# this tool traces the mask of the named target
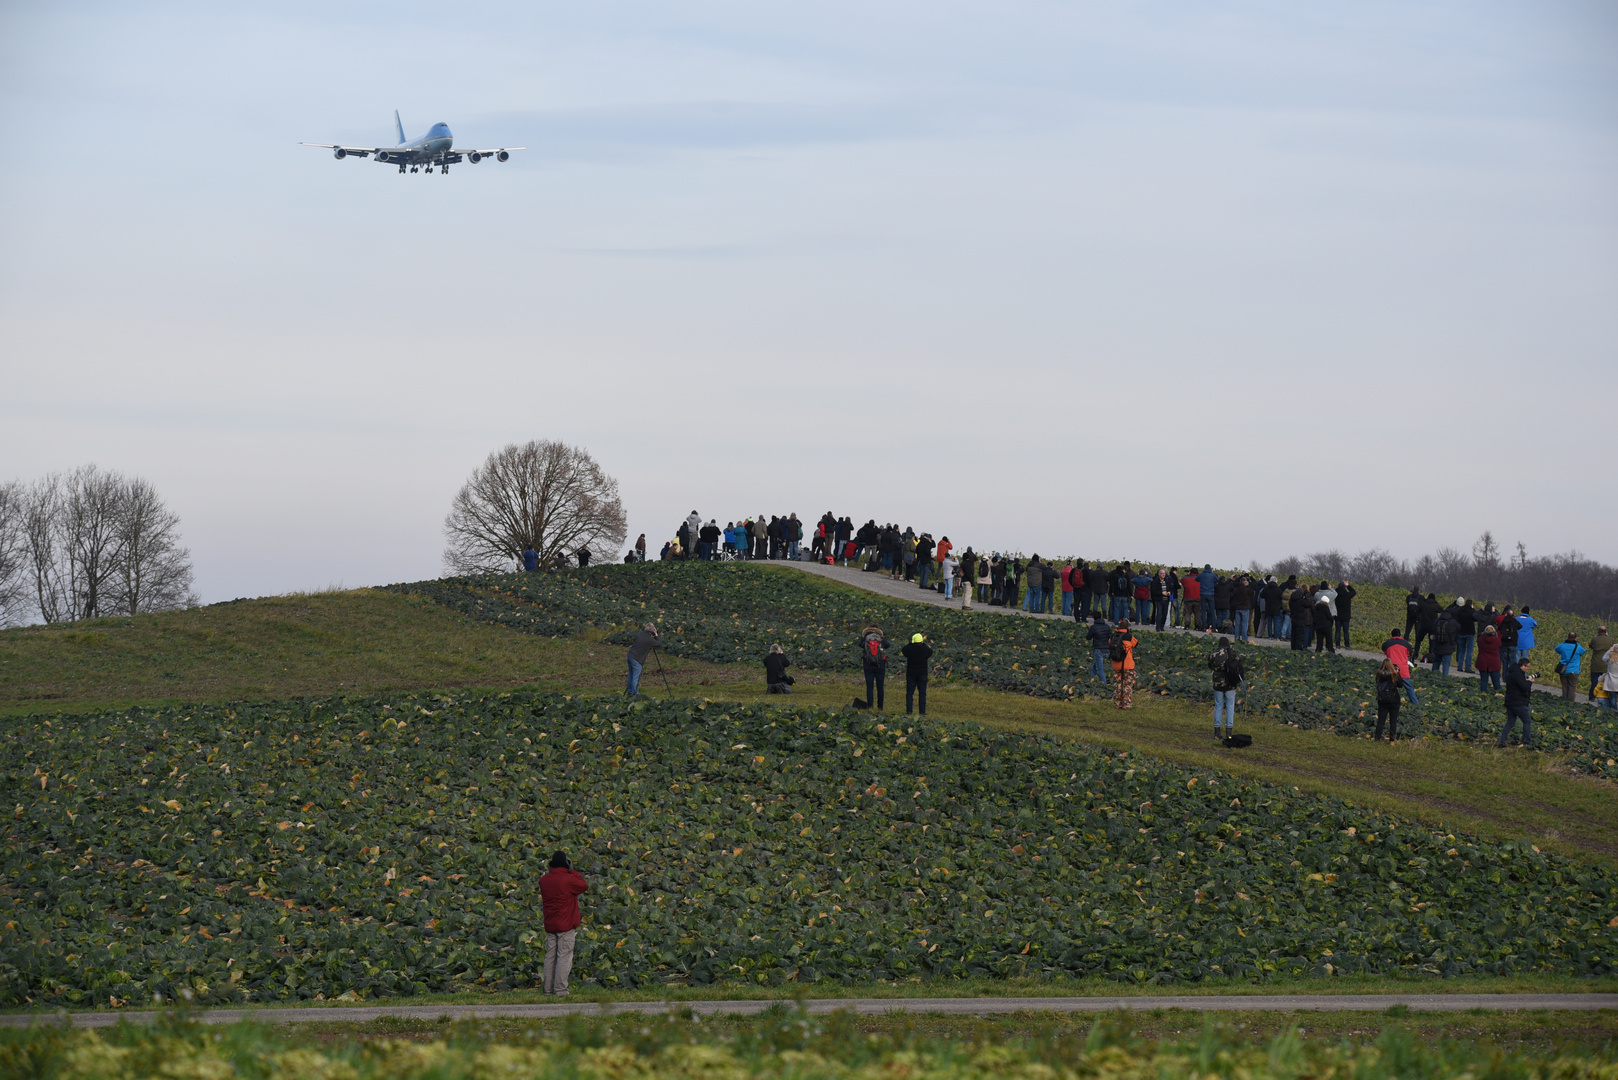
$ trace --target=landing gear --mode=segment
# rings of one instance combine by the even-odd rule
[[[404,174],[406,171],[406,167],[404,164],[400,164],[398,168],[399,174]]]
[[[419,167],[417,166],[411,166],[409,170],[412,174],[413,173],[417,172]]]

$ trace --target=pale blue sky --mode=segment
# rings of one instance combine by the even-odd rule
[[[182,515],[205,599],[437,574],[443,514],[457,485],[495,446],[541,436],[585,444],[621,481],[631,527],[660,541],[692,507],[721,520],[757,511],[888,517],[982,546],[1232,564],[1334,546],[1415,555],[1492,529],[1505,543],[1618,560],[1610,482],[1618,384],[1618,9],[1610,4],[735,4],[10,4],[0,7],[0,96],[13,152],[0,182],[0,477],[27,477],[89,461],[149,476]],[[398,107],[411,137],[442,119],[461,143],[529,145],[513,159],[425,177],[296,145],[300,140],[387,143]]]

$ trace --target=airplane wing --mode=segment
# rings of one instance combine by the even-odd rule
[[[476,149],[456,147],[453,152],[458,155],[463,155],[474,163],[483,158],[493,158],[504,161],[509,152],[528,149],[522,146],[485,149]]]
[[[338,157],[354,156],[363,158],[387,148],[348,146],[337,144],[321,144],[304,142],[299,145],[310,146],[334,150]]]

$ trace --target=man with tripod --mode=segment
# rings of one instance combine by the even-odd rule
[[[644,663],[653,650],[660,644],[657,625],[649,621],[637,634],[628,654],[628,667],[627,696],[638,696],[638,687]]]

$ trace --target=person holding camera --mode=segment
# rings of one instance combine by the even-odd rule
[[[796,679],[786,673],[786,668],[790,666],[790,661],[779,644],[772,644],[763,662],[766,670],[767,692],[771,694],[789,694]]]
[[[1217,647],[1207,663],[1211,671],[1214,694],[1214,734],[1216,741],[1225,742],[1234,732],[1234,717],[1237,690],[1243,685],[1244,667],[1242,659],[1235,651],[1229,638],[1222,636],[1218,639]],[[1223,713],[1223,731],[1220,725]]]
[[[641,676],[644,662],[660,642],[657,626],[652,622],[647,622],[637,634],[628,654],[627,696],[633,697],[638,695],[638,686]]]
[[[1520,719],[1522,726],[1521,746],[1526,749],[1531,746],[1531,725],[1530,702],[1535,677],[1528,672],[1529,659],[1524,657],[1507,667],[1505,677],[1505,701],[1506,719],[1497,744],[1502,748],[1508,745],[1508,740],[1514,726]]]
[[[551,856],[548,872],[540,878],[539,886],[541,894],[546,945],[543,984],[546,995],[568,995],[568,980],[573,962],[577,929],[583,921],[577,898],[589,890],[584,877],[573,870],[565,852],[557,851]]]
[[[934,650],[926,643],[924,634],[917,632],[900,651],[906,660],[906,715],[911,715],[915,697],[919,697],[920,716],[927,716],[926,698],[929,673],[929,662]]]

